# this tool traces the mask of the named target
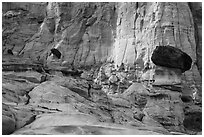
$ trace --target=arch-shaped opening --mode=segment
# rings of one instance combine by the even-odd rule
[[[13,53],[11,49],[8,49],[7,52],[8,54],[13,55]]]

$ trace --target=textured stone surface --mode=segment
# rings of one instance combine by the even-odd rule
[[[193,19],[194,23],[195,30],[195,34],[196,48],[197,62],[196,62],[200,73],[202,76],[202,70],[201,72],[202,68],[202,11],[201,13],[202,9],[202,3],[198,2],[189,2],[188,4],[192,12]]]
[[[39,73],[35,72],[30,72],[30,75],[29,72],[23,72],[16,73],[12,72],[4,72],[3,74],[2,91],[2,100],[4,103],[19,104],[26,104],[28,100],[29,99],[25,96],[38,84],[39,84],[39,81],[36,79],[39,79],[41,75]],[[26,74],[26,73],[27,73],[27,77]]]
[[[162,77],[162,81],[168,80],[168,77],[173,77],[170,79],[181,79],[181,82],[185,83],[185,85],[189,86],[194,83],[196,83],[196,89],[198,89],[201,95],[201,78],[198,72],[198,67],[195,62],[197,61],[196,52],[195,30],[193,22],[193,17],[190,9],[187,3],[159,3],[161,2],[151,3],[142,2],[140,3],[119,3],[116,34],[117,36],[115,40],[114,46],[115,48],[113,53],[115,62],[120,65],[122,62],[126,64],[133,64],[134,62],[138,62],[138,66],[144,68],[149,61],[150,67],[148,71],[143,75],[148,75],[143,78],[147,80],[153,78],[153,76],[158,77],[155,73],[157,70],[151,60],[151,56],[156,46],[165,46],[169,45],[177,48],[188,54],[192,59],[193,63],[191,69],[185,72],[183,77],[180,75],[171,76],[170,73],[164,73],[168,70],[163,70],[163,72],[166,77]],[[185,90],[183,91],[192,94],[190,91]],[[160,67],[159,69],[161,72],[162,70]]]
[[[26,57],[27,55],[36,60],[38,59],[43,60],[49,58],[48,64],[52,65],[52,61],[58,62],[58,65],[61,65],[64,60],[67,65],[74,65],[76,66],[81,65],[85,66],[94,64],[106,61],[109,56],[111,55],[111,51],[114,40],[114,30],[116,26],[116,18],[117,16],[115,11],[116,9],[114,3],[49,3],[47,7],[47,16],[40,28],[40,30],[37,35],[33,37],[32,41],[28,42],[24,49]],[[61,60],[55,60],[52,55],[48,55],[51,48],[55,48],[59,50],[62,54]],[[39,36],[43,36],[40,39]]]
[[[182,76],[181,70],[179,69],[165,67],[158,66],[154,67],[157,69],[154,72],[153,78],[151,78],[155,80],[153,84],[154,85],[174,85],[181,84],[182,80],[181,76]],[[147,74],[149,73],[144,73],[143,76],[146,74]]]
[[[2,31],[3,67],[3,82],[2,99],[5,104],[9,106],[8,113],[3,117],[4,123],[5,134],[10,134],[13,130],[24,127],[13,134],[133,134],[174,134],[182,134],[180,132],[191,134],[200,134],[200,120],[202,96],[201,91],[201,61],[202,29],[201,14],[202,8],[201,3],[152,2],[104,3],[71,3],[49,2],[47,3],[3,3]],[[156,46],[169,46],[174,47],[189,55],[192,60],[191,69],[181,73],[181,67],[177,68],[170,68],[170,66],[161,66],[154,64],[151,58]],[[6,129],[7,125],[6,120],[11,121],[12,127],[15,123],[15,128],[9,131]],[[62,55],[58,57],[50,52],[53,48],[57,49]],[[87,96],[88,83],[94,85],[91,89],[91,97]],[[116,75],[117,81],[111,84],[109,77]],[[82,124],[84,118],[89,120],[87,127]],[[187,124],[190,120],[194,121],[192,127]],[[81,76],[72,73],[79,72],[83,72]],[[73,119],[73,121],[64,121],[64,118],[69,119]],[[17,72],[16,69],[24,72]],[[49,121],[46,126],[45,121]],[[75,119],[77,121],[74,126]],[[79,70],[75,71],[77,67]]]
[[[15,119],[14,114],[13,114],[8,106],[4,104],[2,104],[2,134],[5,135],[13,133],[16,129],[15,124]]]
[[[164,46],[169,45],[180,49],[188,54],[195,62],[195,50],[196,48],[194,36],[194,27],[192,26],[193,20],[192,15],[188,6],[187,3],[147,3],[120,3],[119,6],[117,25],[117,35],[116,42],[119,42],[115,46],[117,51],[116,54],[116,61],[119,65],[121,62],[128,63],[133,63],[138,58],[142,57],[143,61],[147,62],[154,49],[158,46]],[[124,52],[124,57],[122,56],[123,54],[117,54]],[[182,15],[186,12],[190,14]],[[180,39],[176,36],[181,35]],[[136,53],[131,54],[130,52],[135,52]],[[127,53],[126,51],[131,51]],[[127,57],[131,55],[132,57]],[[131,18],[131,20],[128,19]]]
[[[27,108],[22,108],[24,109],[17,107],[12,106],[14,105],[7,105],[3,103],[2,106],[3,107],[2,112],[2,133],[3,135],[7,135],[13,133],[14,131],[19,129],[23,127],[28,124],[29,124],[35,120],[35,116],[34,113]]]
[[[81,135],[102,135],[119,134],[117,135],[130,134],[128,135],[135,134],[142,135],[154,134],[156,135],[161,134],[156,131],[152,131],[145,128],[137,129],[125,127],[117,124],[107,124],[100,122],[98,122],[95,118],[85,114],[80,113],[75,115],[71,114],[65,114],[61,113],[63,114],[54,114],[50,115],[50,114],[40,116],[35,122],[21,130],[17,131],[14,133],[15,135],[22,134],[27,134],[25,135],[32,134],[36,134],[40,135],[45,134],[49,135],[50,134],[60,135],[64,134]],[[43,123],[47,123],[46,125]]]
[[[198,132],[202,131],[202,113],[198,112],[189,112],[191,113],[186,113],[186,116],[184,120],[184,127],[189,130],[197,131]]]
[[[7,17],[9,16],[3,16],[2,23],[2,32],[3,32],[2,36],[3,38],[2,42],[3,46],[2,49],[4,54],[6,54],[8,49],[11,49],[14,54],[14,55],[18,55],[23,49],[27,42],[31,40],[33,35],[37,32],[40,26],[44,19],[45,15],[45,3],[14,3],[6,2],[2,4],[4,5],[2,9],[4,14],[5,15],[9,14],[8,13],[8,12],[12,13],[17,16],[15,16]]]
[[[136,106],[133,110],[131,106],[132,102],[127,99],[117,95],[108,97],[103,91],[97,90],[92,89],[91,99],[87,97],[86,89],[82,88],[85,86],[84,80],[80,80],[69,77],[55,76],[50,80],[53,80],[42,83],[31,91],[29,93],[30,98],[28,106],[32,108],[33,112],[37,113],[38,115],[33,123],[17,131],[13,134],[96,134],[145,134],[171,134],[160,125],[155,127],[150,124],[148,125],[141,123],[141,116],[136,116],[136,112],[144,116]],[[68,127],[74,127],[71,131],[67,130]],[[54,114],[41,114],[42,113],[52,113]],[[78,128],[81,128],[80,132],[78,132]],[[141,100],[138,102],[141,104]],[[138,127],[140,128],[135,128],[134,126]],[[21,114],[20,110],[18,113]],[[44,124],[46,121],[46,125]]]
[[[49,3],[32,3],[38,7],[46,7],[40,15],[44,15],[42,24],[35,26],[40,28],[36,34],[36,29],[32,33],[32,38],[28,38],[29,40],[20,45],[25,45],[25,47],[19,52],[32,60],[39,61],[50,66],[55,67],[60,65],[67,66],[74,65],[74,67],[95,65],[111,60],[115,60],[115,65],[120,65],[122,62],[131,66],[137,61],[140,71],[145,68],[147,62],[150,62],[150,66],[154,66],[151,60],[151,56],[156,46],[166,46],[168,45],[179,49],[186,53],[191,57],[193,62],[190,70],[185,72],[184,76],[182,77],[182,82],[188,85],[196,83],[195,87],[201,95],[201,78],[198,69],[201,70],[201,18],[200,13],[201,5],[198,3],[154,2],[150,3],[145,2],[119,3],[58,3],[53,2]],[[60,59],[55,58],[51,52],[51,48],[56,48],[61,52],[62,56]],[[154,73],[155,69],[149,70],[146,75],[155,75]],[[15,5],[19,6],[19,4],[7,4],[7,8],[3,11],[9,10],[9,6],[11,7]],[[2,27],[6,28],[2,35],[7,35],[6,30],[11,31],[10,27]],[[30,12],[35,15],[39,12],[31,8]],[[26,9],[25,2],[20,8]],[[5,53],[7,48],[13,44],[6,44]],[[172,79],[177,79],[178,75],[174,75]],[[16,24],[17,21],[14,19],[12,24]],[[18,43],[11,39],[10,42]],[[10,39],[5,36],[5,40]],[[9,38],[11,36],[9,32],[8,34]],[[144,78],[148,80],[152,78]],[[8,20],[3,19],[3,22]],[[31,29],[27,28],[29,32]]]
[[[182,126],[184,115],[182,104],[182,102],[180,98],[181,93],[169,90],[164,89],[159,87],[154,87],[154,93],[152,90],[151,92],[147,90],[147,89],[143,84],[139,83],[134,83],[122,94],[124,98],[130,101],[132,105],[133,105],[137,108],[140,108],[140,111],[138,113],[142,114],[144,118],[143,118],[142,122],[143,121],[147,118],[145,117],[150,117],[152,118],[166,128],[170,130],[177,131],[183,131]],[[149,123],[153,123],[154,125],[154,122],[147,122]]]

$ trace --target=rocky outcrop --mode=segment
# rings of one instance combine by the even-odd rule
[[[148,129],[143,127],[140,129],[129,128],[116,124],[108,124],[100,122],[99,122],[93,117],[89,115],[81,113],[73,114],[68,114],[62,113],[60,114],[47,114],[39,116],[37,121],[36,121],[30,125],[14,133],[16,135],[22,134],[26,135],[30,134],[43,135],[41,134],[48,135],[52,134],[59,135],[67,134],[78,135],[108,135],[112,134],[119,135],[128,135],[126,134],[132,135],[136,134],[141,135],[148,135],[153,134],[157,135],[162,134],[155,131],[146,130]],[[43,123],[47,123],[46,125]]]
[[[202,112],[201,107],[196,106],[198,105],[193,105],[189,106],[189,103],[185,105],[184,110],[185,118],[183,122],[183,124],[187,131],[188,132],[192,133],[192,132],[196,133],[194,132],[201,132],[202,128]]]
[[[201,31],[202,26],[200,12],[201,7],[200,3],[150,2],[106,3],[72,3],[51,2],[47,3],[3,3],[3,38],[3,77],[2,98],[4,106],[3,111],[3,134],[10,134],[15,130],[14,134],[170,134],[180,132],[191,134],[196,134],[201,131],[201,82]],[[193,124],[188,124],[190,120]]]
[[[197,61],[196,63],[198,67],[200,73],[202,76],[202,70],[201,72],[202,68],[202,16],[201,12],[202,8],[202,3],[198,2],[189,2],[188,4],[190,9],[192,13],[194,24],[195,32],[195,36],[194,34],[196,43],[196,49]]]
[[[155,88],[149,91],[147,89],[143,84],[139,83],[134,83],[122,94],[126,99],[130,100],[132,105],[136,105],[137,107],[135,108],[139,108],[140,114],[140,116],[142,112],[143,116],[142,122],[145,122],[146,117],[148,117],[148,116],[152,118],[163,126],[169,130],[174,131],[180,131],[184,130],[181,125],[183,124],[184,113],[183,111],[182,102],[180,98],[181,93],[177,91],[173,91],[163,88],[159,87],[155,87]],[[149,124],[155,124],[150,122]]]
[[[169,85],[182,84],[183,88],[182,87],[183,94],[193,97],[193,93],[197,94],[196,97],[197,98],[201,97],[201,76],[198,70],[196,49],[198,47],[195,40],[196,35],[195,34],[194,19],[191,11],[187,3],[147,3],[120,3],[119,5],[116,34],[117,34],[114,45],[115,48],[113,53],[115,62],[119,65],[123,62],[125,64],[136,64],[138,68],[143,68],[136,71],[141,71],[142,74],[141,77],[144,80],[152,80],[154,85]],[[183,52],[190,56],[192,60],[192,65],[189,70],[182,74],[179,69],[172,68],[161,66],[157,66],[152,62],[151,57],[153,53],[157,46],[167,46],[167,45],[178,48]]]
[[[9,134],[16,130],[13,134],[171,134],[169,131],[183,132],[182,122],[184,118],[182,103],[179,97],[182,93],[176,90],[174,91],[161,87],[147,88],[144,84],[135,82],[126,91],[124,87],[130,84],[125,83],[121,83],[120,87],[120,92],[117,94],[106,94],[101,88],[91,87],[91,97],[89,97],[87,92],[89,80],[84,78],[60,75],[56,73],[51,75],[47,82],[37,83],[29,77],[34,76],[37,80],[40,76],[39,73],[29,72],[4,72],[4,82],[7,83],[6,78],[10,78],[10,81],[19,86],[24,83],[15,83],[14,81],[23,79],[31,86],[28,90],[23,88],[14,93],[15,85],[8,84],[3,84],[3,87],[11,90],[10,92],[4,91],[8,96],[2,95],[6,99],[12,95],[18,95],[16,99],[11,97],[7,102],[4,98],[3,102],[10,108],[8,112],[13,114],[14,118],[13,123],[16,127],[11,131],[7,131],[7,125],[3,124],[5,130],[3,134]],[[7,113],[4,114],[3,121],[7,121]],[[22,103],[21,98],[24,94],[25,103]],[[116,73],[118,75],[125,74],[124,72]],[[186,117],[186,122],[191,117]],[[201,130],[197,130],[193,131],[196,133]],[[24,77],[20,76],[25,73]],[[189,129],[188,125],[184,126]],[[185,115],[189,115],[186,111]],[[84,123],[83,119],[86,120]],[[73,130],[68,130],[70,128]]]
[[[4,2],[3,5],[4,5],[2,9],[3,10],[2,23],[2,39],[3,48],[2,46],[3,54],[7,54],[7,50],[12,50],[12,51],[14,55],[18,55],[23,49],[25,47],[26,43],[30,41],[33,35],[36,34],[40,26],[44,19],[46,11],[45,10],[46,4],[44,3],[20,3],[22,2],[16,3]]]
[[[9,107],[3,104],[2,107],[2,133],[3,135],[7,135],[12,133],[16,130],[15,123],[15,119],[14,115],[11,111]]]
[[[13,109],[9,110],[14,113],[15,119],[14,125],[18,127],[13,130],[20,129],[13,133],[16,134],[96,134],[162,134],[171,134],[158,123],[152,121],[156,126],[152,126],[152,124],[146,124],[142,123],[144,115],[136,105],[133,109],[131,106],[132,102],[124,97],[120,96],[109,96],[99,89],[98,90],[93,88],[91,90],[91,97],[87,96],[87,81],[83,79],[53,75],[50,80],[42,83],[31,90],[28,95],[30,97],[28,103],[24,106],[19,106],[19,105],[14,108],[8,103],[7,104]],[[145,115],[145,122],[152,119]],[[71,126],[73,130],[68,130]],[[4,129],[8,126],[4,125]],[[2,120],[6,120],[5,118]],[[22,126],[26,126],[22,128]]]
[[[106,61],[109,56],[111,55],[111,51],[114,40],[117,14],[116,15],[116,10],[115,3],[49,3],[47,7],[47,16],[45,20],[42,24],[38,33],[34,36],[30,42],[28,42],[24,49],[25,55],[36,60],[44,61],[50,65],[54,65],[54,62],[60,65],[65,65],[84,66],[96,64]],[[54,59],[52,55],[49,54],[51,48],[57,48],[62,55],[61,59]]]
[[[8,104],[7,105],[3,103],[2,104],[3,107],[2,112],[2,134],[4,135],[8,135],[21,128],[33,122],[35,119],[36,114],[28,108],[20,106],[15,106]]]
[[[196,43],[197,35],[196,27],[193,25],[196,20],[199,24],[199,4],[177,3],[161,3],[163,2],[148,3],[144,2],[138,3],[131,3],[38,3],[42,6],[46,6],[46,11],[38,15],[46,14],[43,21],[40,25],[38,32],[26,41],[25,47],[17,53],[24,54],[24,56],[47,65],[52,68],[57,67],[61,65],[66,67],[95,66],[110,60],[115,61],[115,66],[123,64],[134,67],[134,63],[140,68],[139,72],[144,73],[142,77],[144,80],[153,79],[153,75],[157,77],[154,71],[162,71],[160,66],[158,70],[154,68],[148,69],[147,71],[143,72],[141,70],[145,70],[148,63],[152,67],[156,66],[151,60],[152,54],[156,47],[157,46],[166,46],[168,45],[179,49],[190,56],[192,60],[192,66],[190,70],[185,72],[183,77],[179,75],[172,76],[171,73],[177,73],[177,69],[175,72],[171,70],[167,73],[168,69],[164,68],[163,72],[166,76],[162,77],[162,81],[172,81],[176,81],[173,79],[181,79],[180,82],[174,82],[177,83],[184,83],[188,85],[196,83],[195,86],[198,91],[201,92],[201,78],[198,69],[198,67],[200,71],[201,65],[197,65],[196,61],[200,62],[200,55],[197,59],[199,48]],[[60,58],[56,58],[56,55],[50,54],[52,48],[57,49],[61,55]],[[194,11],[191,10],[193,5],[198,8]],[[35,13],[39,13],[31,8],[30,12]],[[27,9],[23,5],[21,9]],[[14,23],[19,21],[14,19]],[[199,34],[199,40],[201,40],[200,33]],[[3,19],[4,22],[9,20]],[[8,28],[6,26],[2,28]],[[8,33],[2,33],[6,35]]]
[[[115,46],[115,60],[117,64],[126,63],[134,63],[137,59],[142,58],[144,62],[150,61],[150,57],[157,45],[158,46],[165,46],[167,45],[179,48],[180,49],[191,57],[194,62],[195,60],[196,54],[196,47],[195,43],[194,34],[193,20],[192,15],[187,3],[147,3],[120,3],[118,12],[117,29],[116,34],[117,34]],[[185,15],[185,19],[182,13],[190,13]],[[176,37],[179,35],[180,39]],[[125,54],[119,54],[117,53],[124,53]],[[126,44],[128,46],[122,46]],[[133,57],[128,57],[131,55]]]

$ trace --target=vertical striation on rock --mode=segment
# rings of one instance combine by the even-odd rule
[[[195,34],[196,48],[197,62],[196,62],[200,73],[202,76],[202,3],[198,2],[189,2],[188,4],[190,9],[192,13],[194,23],[195,33]]]
[[[53,2],[47,4],[47,15],[45,20],[41,26],[37,36],[32,41],[28,43],[24,49],[25,53],[35,59],[44,60],[48,59],[48,65],[52,65],[53,57],[50,57],[50,48],[55,48],[59,50],[62,54],[61,60],[54,60],[59,65],[72,65],[76,67],[83,66],[87,66],[97,64],[106,61],[111,54],[112,46],[114,41],[117,15],[116,12],[115,3],[59,3],[51,3]],[[40,36],[42,38],[38,38]]]
[[[99,117],[101,121],[127,125],[139,123],[160,126],[172,131],[180,131],[184,132],[185,127],[188,131],[193,126],[196,133],[201,131],[200,123],[201,115],[200,110],[190,109],[185,106],[191,107],[189,103],[201,103],[202,90],[201,86],[202,66],[202,3],[168,2],[120,2],[116,3],[112,2],[50,2],[42,3],[34,2],[28,3],[8,2],[4,2],[2,9],[3,13],[2,26],[3,71],[19,70],[28,72],[18,73],[14,72],[5,76],[3,84],[3,97],[4,103],[25,103],[26,105],[42,103],[53,107],[51,103],[59,105],[73,103],[76,110]],[[15,130],[14,123],[21,122],[21,118],[14,119],[6,109],[4,120],[5,127],[4,132],[9,134]],[[89,107],[91,101],[86,94],[84,85],[94,79],[94,83],[98,83],[98,88],[94,87],[93,100],[95,104]],[[31,82],[35,88],[31,91],[26,90],[26,94],[21,95],[27,87],[23,86],[18,87],[23,83],[27,85]],[[30,123],[28,119],[35,119],[36,114],[19,124],[18,129],[26,123]],[[59,77],[49,77],[49,82],[45,82],[47,79],[47,71],[52,75],[59,73]],[[11,122],[12,126],[11,130],[7,129],[8,126],[7,121]],[[9,78],[18,81],[10,84]],[[97,105],[101,105],[100,100],[105,107],[101,109]],[[32,73],[26,70],[39,71],[39,73]],[[74,75],[78,78],[74,80],[69,78]],[[194,119],[192,126],[187,123]],[[59,109],[53,110],[51,107],[51,111],[62,111]],[[97,109],[92,111],[91,108],[96,107]],[[76,68],[84,71],[75,71]],[[82,73],[81,77],[76,76],[76,72],[78,76]],[[103,92],[104,96],[98,95]],[[41,104],[41,107],[48,109]],[[57,85],[62,81],[61,85]],[[111,96],[108,92],[112,92]],[[114,92],[118,92],[116,96]],[[195,126],[198,122],[199,126]],[[107,105],[107,102],[112,104]]]
[[[115,40],[113,54],[115,61],[117,65],[121,65],[121,63],[129,64],[130,65],[136,63],[141,67],[145,68],[149,63],[149,69],[143,75],[143,79],[152,79],[157,76],[156,72],[158,67],[155,67],[155,64],[151,61],[151,57],[153,52],[157,46],[171,46],[179,49],[191,57],[192,61],[192,65],[190,70],[185,72],[183,75],[181,82],[186,85],[195,85],[195,90],[199,90],[201,93],[201,76],[198,72],[198,65],[196,65],[198,52],[196,53],[197,49],[195,37],[195,32],[194,21],[192,13],[187,3],[163,2],[159,2],[149,3],[143,2],[145,3],[118,3],[118,13],[116,35],[117,36]],[[159,71],[163,71],[164,75],[169,74],[167,73],[159,67]],[[188,89],[184,89],[184,91],[192,95],[192,91],[185,91]],[[165,79],[169,80],[165,78],[163,80],[165,85]]]
[[[43,21],[45,16],[45,3],[32,3],[34,2],[29,3],[25,3],[17,2],[18,3],[5,2],[2,9],[3,13],[2,22],[2,43],[3,47],[2,49],[4,54],[6,54],[6,51],[10,49],[15,54],[13,55],[18,55],[23,49],[25,45],[29,42],[34,34],[36,34],[40,25]]]
[[[201,66],[199,62],[201,60],[200,53],[198,50],[200,47],[198,43],[199,35],[198,37],[196,27],[194,24],[196,15],[192,11],[189,7],[189,3],[162,2],[158,2],[150,3],[143,2],[139,3],[118,3],[118,16],[117,21],[116,36],[115,40],[113,53],[114,59],[117,65],[121,65],[123,63],[127,65],[131,65],[135,64],[143,69],[137,70],[142,72],[142,80],[154,80],[153,85],[175,85],[182,84],[182,94],[187,95],[193,97],[195,94],[199,101],[201,96],[201,76],[199,72]],[[159,66],[162,64],[154,64],[151,59],[152,55],[155,50],[157,46],[169,46],[179,50],[191,58],[188,67],[187,71],[185,71],[181,68],[176,69],[171,66]],[[185,58],[182,62],[182,65],[185,61]],[[162,108],[157,108],[161,111],[162,111]],[[181,109],[180,115],[183,113]],[[183,74],[180,72],[184,72]],[[180,118],[180,122],[182,121]]]

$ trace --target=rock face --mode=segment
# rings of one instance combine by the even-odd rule
[[[28,42],[31,40],[33,35],[36,34],[39,28],[45,17],[45,3],[9,3],[6,2],[2,4],[4,5],[2,9],[4,14],[3,13],[2,26],[2,38],[3,38],[2,42],[3,46],[2,49],[4,54],[6,54],[8,49],[12,50],[13,54],[17,55],[22,51],[26,44]]]
[[[194,36],[193,18],[189,7],[187,3],[143,3],[121,3],[117,6],[119,6],[117,24],[117,29],[116,34],[117,34],[115,46],[115,60],[117,64],[126,63],[134,63],[137,59],[142,58],[145,63],[150,60],[151,55],[156,47],[157,46],[165,46],[167,45],[179,48],[186,53],[192,58],[193,62],[195,62],[196,56],[196,46]],[[189,13],[184,15],[183,17],[183,13]],[[124,53],[125,54],[119,54],[117,53]],[[179,36],[180,38],[176,37]]]
[[[201,33],[197,31],[196,26],[201,27],[199,12],[201,7],[198,3],[161,3],[163,2],[148,3],[144,2],[138,3],[131,3],[33,3],[37,7],[47,9],[34,19],[36,22],[42,15],[43,21],[41,24],[32,23],[39,27],[39,32],[32,32],[32,38],[29,37],[29,41],[24,42],[25,47],[20,48],[17,52],[33,60],[41,62],[50,66],[57,66],[61,65],[78,67],[83,66],[89,66],[103,63],[110,60],[114,61],[116,66],[122,63],[132,66],[136,62],[141,69],[141,70],[145,68],[145,66],[149,61],[151,66],[156,65],[150,60],[153,52],[157,46],[168,46],[176,47],[190,56],[192,60],[192,65],[191,70],[185,72],[184,77],[182,77],[181,82],[186,83],[196,83],[196,87],[201,91],[200,77],[201,71],[198,75],[198,69],[201,70],[201,57],[200,50],[201,44],[196,44],[201,41]],[[4,11],[6,11],[13,8],[26,10],[33,6],[25,3],[21,5],[13,3],[4,3],[7,5]],[[55,58],[53,54],[50,54],[52,48],[56,48],[61,54],[61,58]],[[35,15],[39,12],[33,8],[30,8],[29,13],[25,16]],[[154,75],[155,69],[150,69],[145,75]],[[9,46],[17,48],[17,46],[15,46],[10,43],[5,46],[5,53]],[[7,30],[11,31],[10,26],[2,26]],[[13,19],[14,24],[18,23],[17,17]],[[2,33],[10,37],[10,33]],[[6,19],[5,19],[2,21],[11,21]],[[9,39],[5,35],[5,40]],[[31,25],[27,24],[24,28]]]
[[[11,111],[9,107],[3,104],[2,107],[3,105],[2,116],[2,132],[5,136],[6,135],[13,133],[16,129],[15,126],[15,119],[14,115]]]
[[[192,60],[190,56],[189,56],[185,53],[178,49],[174,47],[168,46],[157,46],[153,53],[151,58],[152,62],[156,65],[163,66],[170,68],[176,68],[180,69],[182,73],[190,69],[191,68]]]
[[[63,114],[56,114],[52,115],[48,114],[40,116],[37,121],[36,121],[29,126],[23,129],[16,132],[15,135],[22,134],[26,135],[30,134],[43,135],[41,134],[48,135],[52,134],[59,135],[69,134],[72,135],[108,135],[112,134],[119,135],[128,135],[126,134],[132,135],[136,134],[140,135],[144,135],[144,134],[148,135],[152,134],[159,135],[162,133],[158,133],[151,131],[145,130],[145,128],[139,130],[132,128],[127,128],[123,126],[119,125],[104,124],[99,122],[93,117],[82,113],[74,114],[67,114],[61,113]],[[45,121],[47,124],[46,126],[44,123]]]
[[[184,114],[182,104],[182,102],[180,98],[181,93],[177,91],[173,91],[159,87],[155,87],[154,89],[156,93],[153,93],[153,91],[149,92],[146,88],[145,86],[140,83],[133,83],[123,94],[124,98],[125,98],[131,101],[131,104],[133,104],[137,106],[136,108],[140,108],[138,111],[144,115],[142,122],[146,123],[146,119],[148,116],[152,118],[163,126],[169,130],[182,130],[182,125],[184,118]],[[150,122],[149,124],[154,124]]]
[[[158,67],[158,70],[154,68],[149,69],[141,76],[145,80],[152,79],[155,77],[162,79],[163,84],[170,83],[185,83],[187,86],[195,83],[195,87],[201,95],[201,71],[198,73],[201,67],[200,45],[197,39],[201,42],[200,33],[196,29],[194,22],[200,23],[198,11],[200,6],[195,4],[190,4],[190,8],[188,3],[150,3],[143,2],[139,3],[49,3],[46,5],[46,16],[39,29],[39,30],[25,46],[21,52],[25,57],[29,57],[33,60],[42,62],[53,68],[60,65],[77,67],[98,65],[104,62],[111,60],[115,62],[115,66],[120,65],[123,63],[130,66],[137,63],[141,70],[145,69],[147,62],[153,67],[155,66],[151,59],[153,52],[157,46],[166,46],[168,45],[179,49],[191,57],[193,64],[186,67],[191,70],[185,72],[183,78],[181,74],[178,74],[177,70],[173,71],[171,69]],[[56,48],[61,53],[61,57],[57,58],[52,54],[50,54],[52,48]],[[164,77],[160,75],[156,76],[158,71],[163,71]],[[191,10],[193,5],[198,8],[194,11]],[[187,69],[181,68],[183,73]]]
[[[27,43],[23,51],[25,52],[25,56],[28,56],[36,60],[48,60],[48,65],[53,65],[51,62],[53,61],[58,62],[58,65],[64,64],[65,65],[84,66],[96,64],[106,61],[109,56],[111,55],[111,51],[114,40],[115,34],[116,21],[117,17],[115,3],[49,3],[47,6],[47,15],[44,22],[42,24],[39,31],[33,38],[30,42]],[[48,55],[51,48],[56,48],[61,52],[62,56],[60,60],[57,59],[55,60],[52,55]]]
[[[101,134],[171,134],[167,130],[158,123],[154,122],[148,124],[145,124],[141,122],[143,118],[148,119],[148,115],[144,115],[137,107],[132,108],[131,106],[132,102],[124,98],[129,95],[129,93],[124,95],[124,97],[116,96],[107,96],[103,91],[99,90],[91,89],[92,91],[91,98],[87,96],[87,91],[84,87],[88,81],[81,79],[76,79],[76,78],[53,75],[53,77],[48,81],[42,83],[31,90],[28,95],[30,97],[28,102],[25,106],[21,105],[16,106],[12,106],[7,102],[6,102],[10,109],[7,113],[4,113],[3,120],[5,124],[7,120],[5,116],[8,116],[8,112],[13,114],[14,118],[10,116],[14,122],[10,122],[15,128],[11,131],[7,131],[8,125],[4,124],[4,134],[9,134],[16,130],[13,134],[86,134],[92,134],[96,135]],[[158,126],[152,126],[153,123]],[[22,124],[25,127],[21,128]],[[146,103],[144,105],[140,107],[144,107]],[[140,100],[141,105],[142,100]],[[149,118],[153,121],[153,119]],[[136,126],[137,128],[133,127]]]
[[[195,34],[196,48],[197,62],[196,62],[200,73],[202,76],[202,70],[201,72],[202,68],[202,16],[201,12],[202,8],[202,3],[198,2],[194,2],[196,3],[192,2],[192,4],[190,1],[188,4],[192,12],[193,20],[194,22]]]
[[[2,89],[3,111],[2,119],[3,123],[3,134],[57,134],[171,134],[171,131],[192,134],[196,134],[201,131],[202,95],[201,81],[202,69],[202,13],[202,3],[150,2],[91,3],[83,2],[79,3],[63,2],[33,3],[3,3],[2,33],[3,65],[3,78]],[[88,88],[91,83],[91,98],[88,93]],[[189,121],[193,121],[190,126]]]
[[[195,83],[197,89],[199,89],[199,94],[201,94],[201,78],[198,72],[198,67],[195,62],[199,58],[196,54],[195,30],[192,13],[187,3],[149,3],[143,2],[145,3],[122,3],[118,4],[118,15],[117,22],[116,37],[114,45],[115,48],[113,53],[116,64],[120,65],[122,62],[126,64],[134,64],[135,61],[139,67],[145,68],[148,61],[150,68],[142,75],[143,79],[153,79],[153,77],[161,77],[161,76],[157,76],[156,71],[160,71],[165,77],[162,76],[163,85],[168,82],[170,77],[173,84],[176,79],[180,79],[180,83],[184,83],[187,85],[191,85]],[[183,77],[181,74],[173,76],[171,72],[165,73],[168,71],[168,67],[163,69],[159,67],[153,67],[156,65],[152,62],[151,57],[153,52],[157,46],[166,46],[168,45],[177,48],[184,52],[191,57],[192,61],[192,65],[190,70],[185,72]],[[174,83],[178,83],[177,81]]]

